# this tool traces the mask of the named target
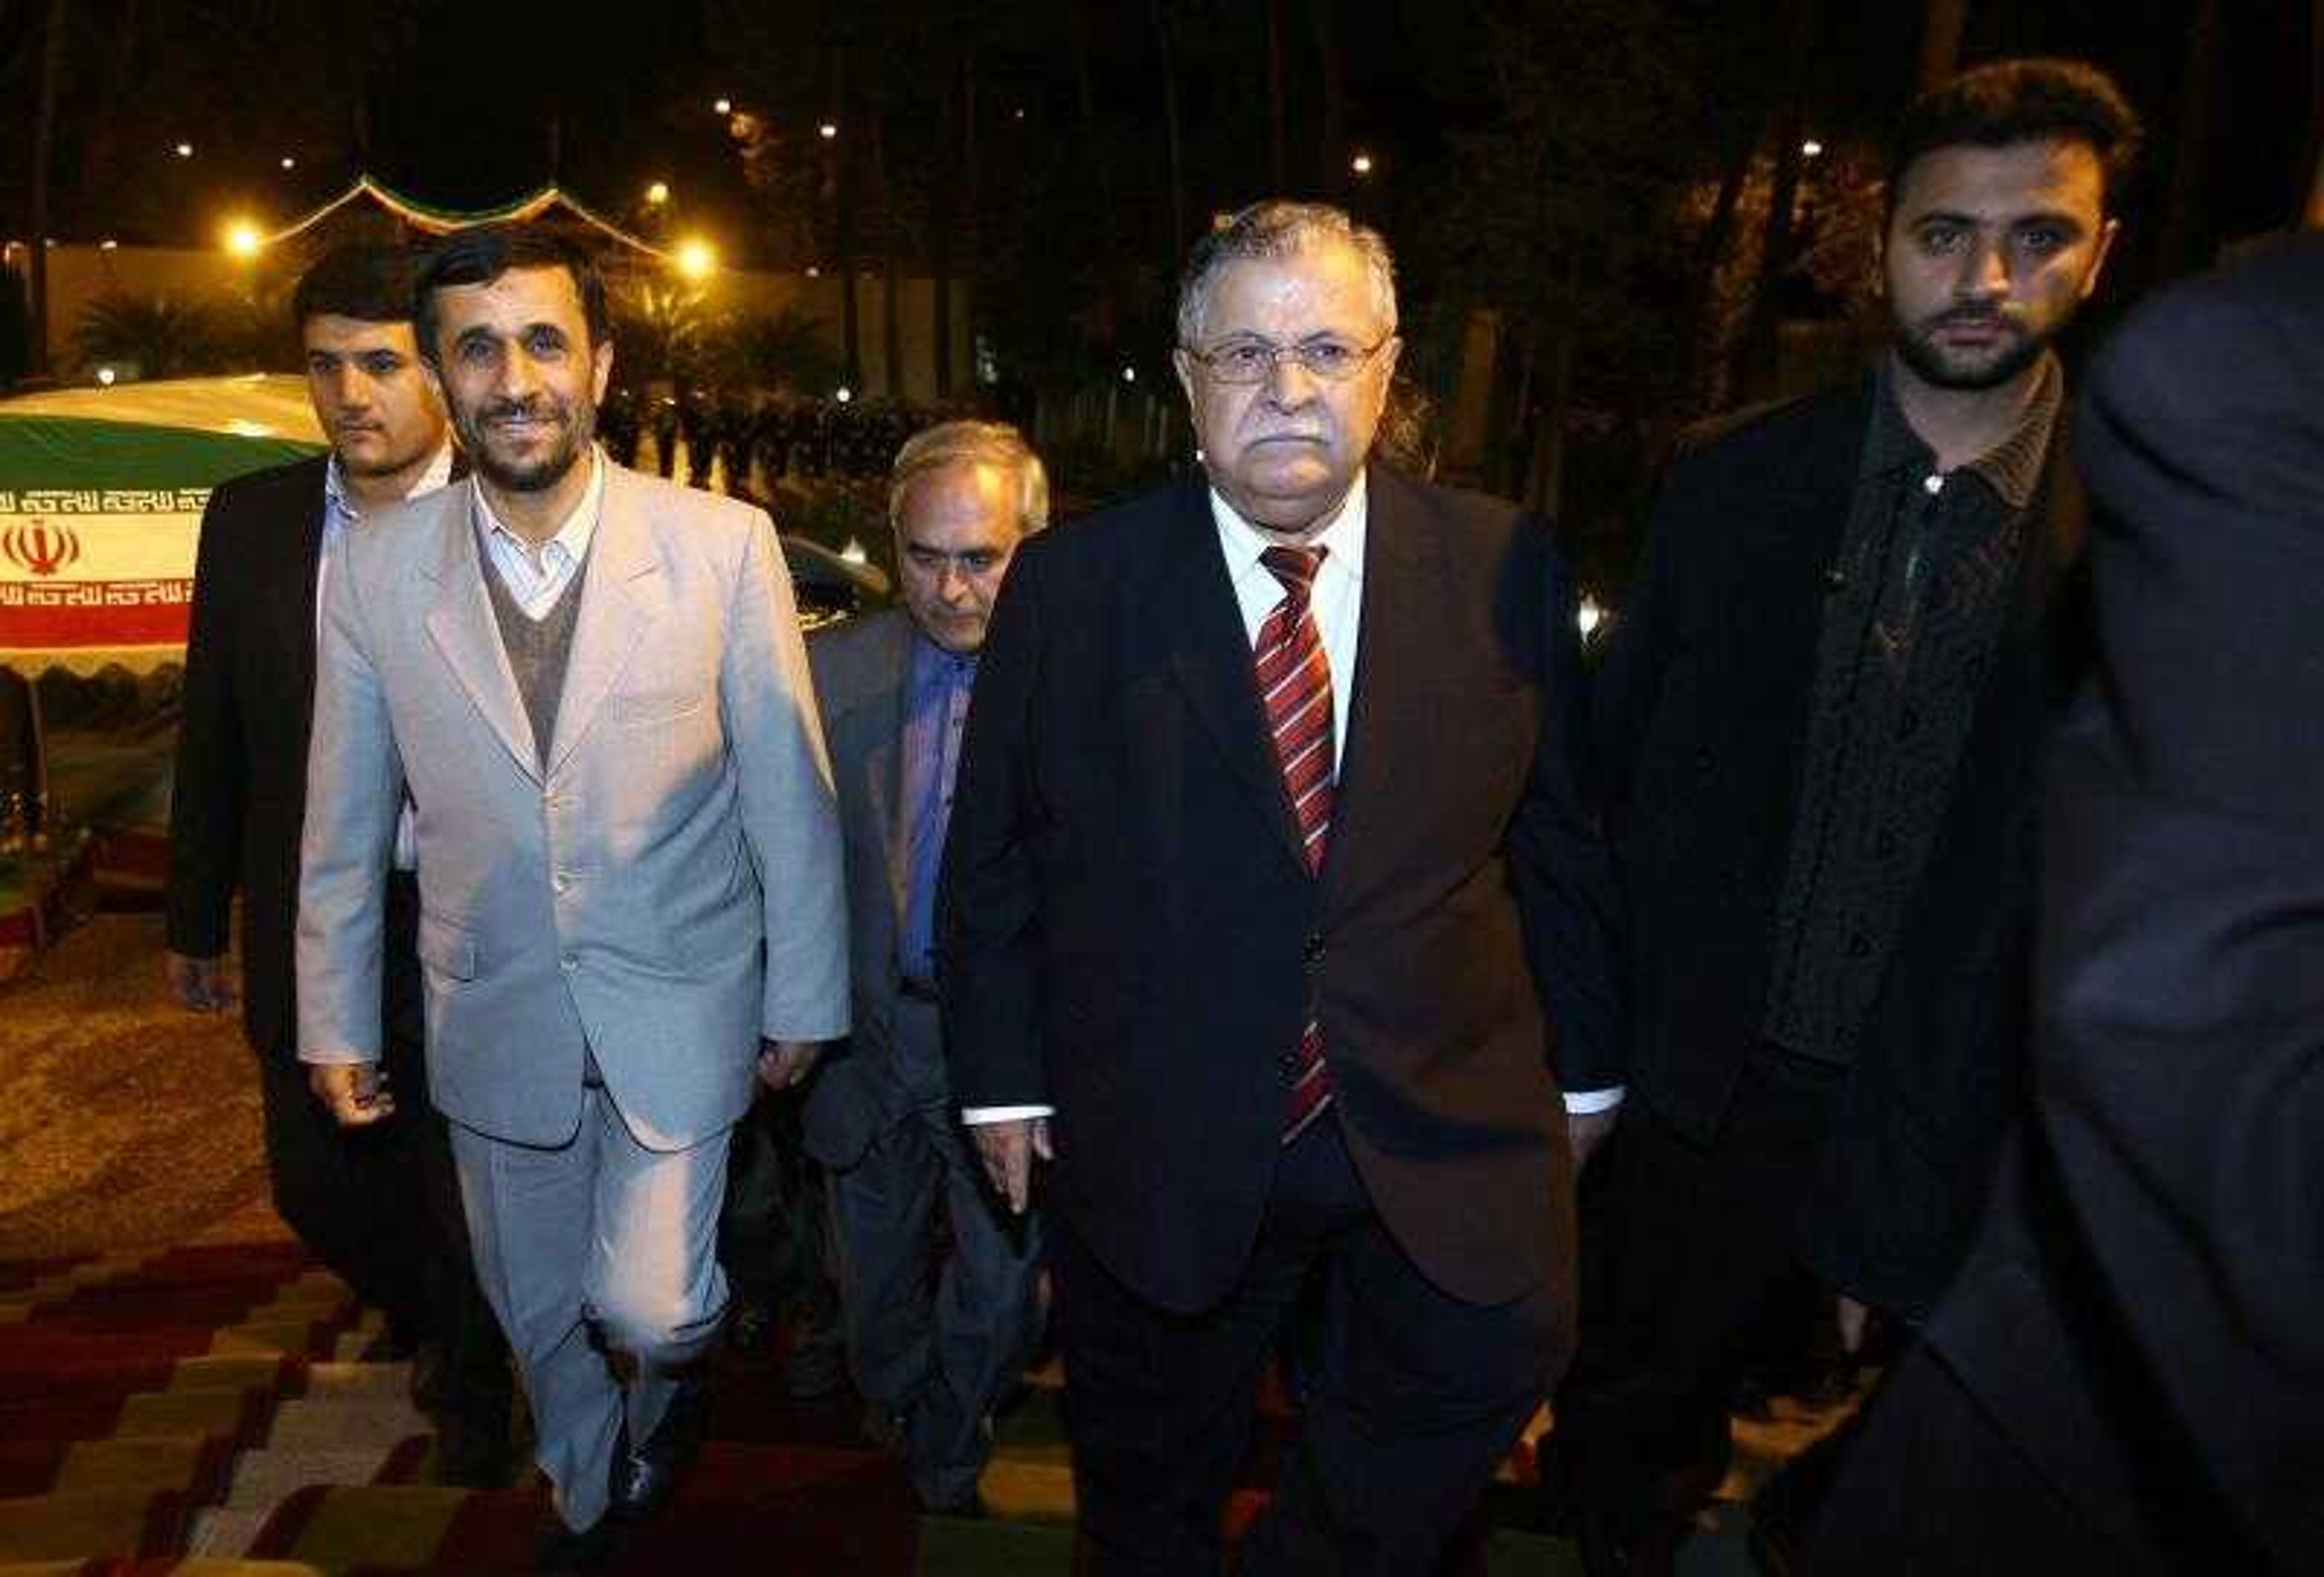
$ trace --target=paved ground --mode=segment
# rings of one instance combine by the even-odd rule
[[[159,915],[102,915],[78,927],[0,991],[0,1259],[134,1249],[198,1241],[248,1241],[283,1234],[268,1202],[255,1066],[235,1017],[198,1018],[175,1007],[163,984],[161,927]]]

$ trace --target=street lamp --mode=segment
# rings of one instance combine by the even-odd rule
[[[659,208],[667,204],[670,197],[670,189],[665,181],[656,180],[650,184],[645,192],[644,200],[648,206]]]
[[[690,237],[681,242],[676,252],[676,264],[681,275],[689,280],[697,281],[706,279],[716,269],[716,253],[707,241],[699,237]]]
[[[1375,166],[1373,158],[1367,152],[1359,152],[1353,156],[1351,161],[1351,171],[1359,177],[1368,177],[1373,172]]]
[[[825,141],[835,140],[838,134],[839,128],[835,123],[826,121],[820,124],[817,129],[819,136]]]
[[[296,161],[294,157],[286,155],[280,160],[280,166],[283,171],[288,171],[294,170],[296,166]]]
[[[194,152],[193,145],[187,142],[180,142],[174,145],[173,152],[180,159],[190,159]]]
[[[714,112],[720,116],[726,116],[733,113],[733,101],[729,98],[722,97],[715,99],[713,104]]]
[[[1823,145],[1818,141],[1811,139],[1801,143],[1801,154],[1807,159],[1813,159],[1821,155],[1824,151]]]
[[[235,258],[246,261],[256,256],[263,245],[263,237],[255,224],[245,218],[230,219],[224,227],[223,243],[226,250]]]

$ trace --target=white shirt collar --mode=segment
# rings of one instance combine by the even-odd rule
[[[1365,542],[1368,528],[1368,492],[1364,470],[1360,469],[1334,520],[1307,543],[1310,547],[1328,549],[1323,573],[1342,572],[1359,583],[1362,577]],[[1272,575],[1259,560],[1265,549],[1276,544],[1251,524],[1213,486],[1208,490],[1211,508],[1231,576],[1239,582],[1250,574]]]
[[[593,444],[589,452],[590,479],[585,493],[558,530],[540,549],[540,561],[544,564],[577,564],[584,558],[601,518],[606,471],[598,447]],[[470,478],[478,516],[488,540],[498,539],[530,563],[533,561],[533,549],[525,540],[508,529],[495,515],[476,475]]]
[[[349,521],[361,521],[363,512],[347,485],[346,475],[339,456],[334,450],[327,462],[326,497],[332,515]],[[445,486],[450,479],[454,460],[454,447],[447,437],[429,464],[402,495],[407,500],[419,497]]]

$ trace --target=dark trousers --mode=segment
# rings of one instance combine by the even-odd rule
[[[915,1104],[872,1139],[854,1165],[831,1172],[832,1207],[843,1288],[850,1370],[860,1394],[899,1421],[917,1491],[927,1505],[955,1505],[972,1497],[991,1449],[984,1421],[1019,1375],[1038,1337],[1035,1286],[1040,1261],[1040,1217],[1010,1215],[997,1204],[962,1130],[944,1078],[939,1026],[933,1005],[906,1000],[898,1005],[893,1054]],[[950,1246],[938,1261],[937,1237],[940,1222]]]
[[[1556,1398],[1554,1446],[1582,1499],[1627,1538],[1654,1517],[1680,1517],[1715,1489],[1727,1456],[1727,1404],[1732,1386],[1796,1296],[1798,1225],[1839,1089],[1838,1078],[1766,1056],[1748,1070],[1720,1130],[1709,1146],[1697,1145],[1668,1126],[1642,1100],[1630,1102],[1602,1159],[1609,1168],[1591,1228],[1579,1353]]]
[[[1243,1546],[1243,1572],[1416,1577],[1436,1567],[1541,1397],[1563,1324],[1547,1286],[1502,1305],[1465,1305],[1432,1286],[1387,1234],[1351,1162],[1334,1114],[1318,1121],[1284,1152],[1259,1241],[1241,1279],[1222,1304],[1192,1316],[1160,1309],[1117,1281],[1061,1222],[1052,1218],[1051,1239],[1085,1570],[1187,1576],[1221,1571],[1223,1506],[1250,1449],[1257,1382],[1314,1270],[1330,1278],[1328,1303],[1343,1324],[1330,1342],[1310,1345],[1299,1435],[1285,1459],[1275,1497]],[[1512,1202],[1480,1202],[1480,1208],[1526,1208]]]
[[[399,1107],[393,1118],[367,1129],[342,1130],[309,1090],[306,1068],[287,1047],[261,1057],[265,1143],[274,1207],[311,1254],[387,1318],[390,1337],[403,1346],[431,1341],[439,1349],[438,1409],[481,1427],[503,1427],[514,1388],[505,1339],[477,1285],[446,1121],[429,1101],[421,987],[413,948],[419,904],[409,876],[392,881],[385,916],[388,966],[383,973],[384,1069]]]

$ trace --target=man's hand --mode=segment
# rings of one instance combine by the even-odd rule
[[[387,1075],[378,1062],[336,1065],[309,1065],[309,1088],[342,1128],[355,1128],[372,1125],[393,1114],[395,1107]]]
[[[1053,1160],[1047,1119],[1039,1117],[969,1125],[968,1130],[987,1175],[996,1192],[1005,1199],[1012,1213],[1023,1215],[1028,1205],[1033,1160]]]
[[[222,956],[196,957],[171,952],[167,955],[166,973],[171,992],[180,1005],[197,1013],[222,1013],[232,1007],[235,995],[226,975]]]
[[[762,1039],[756,1065],[757,1076],[771,1092],[784,1093],[803,1083],[812,1072],[821,1056],[822,1043],[810,1041],[780,1041]]]
[[[1573,1157],[1575,1175],[1579,1176],[1593,1155],[1613,1130],[1621,1108],[1618,1105],[1601,1111],[1588,1113],[1567,1113],[1569,1139]]]

